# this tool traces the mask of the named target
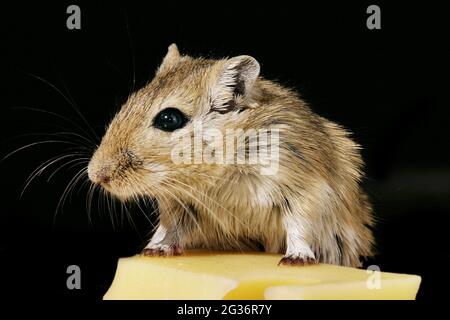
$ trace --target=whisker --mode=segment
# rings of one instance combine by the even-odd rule
[[[138,228],[137,227],[132,218],[132,216],[127,207],[125,203],[123,203],[123,206],[125,210],[126,214],[128,220],[134,228],[137,233],[139,234]]]
[[[84,173],[86,173],[86,168],[83,167],[69,182],[63,192],[61,196],[57,206],[55,212],[53,220],[53,225],[55,226],[58,212],[60,209],[63,210],[64,204],[67,197],[67,193],[68,193],[70,189],[72,184],[76,181],[77,181],[79,175],[81,175]]]
[[[191,189],[192,190],[197,192],[204,196],[208,199],[213,202],[224,210],[228,213],[239,222],[242,226],[246,227],[246,225],[236,216],[230,211],[212,198],[205,193],[201,192],[201,191],[194,188],[193,187],[178,180],[173,178],[167,178],[170,179],[176,183],[179,183]]]
[[[72,142],[61,140],[46,140],[44,141],[34,142],[19,148],[11,152],[4,157],[0,162],[2,162],[7,159],[11,156],[20,151],[37,145],[51,143],[60,143],[64,144],[77,145],[77,144]]]
[[[69,161],[62,165],[52,172],[52,174],[48,177],[47,182],[49,182],[56,173],[66,166],[74,162],[80,162],[75,164],[79,165],[78,164],[88,163],[88,160],[91,158],[78,158]]]
[[[130,49],[132,65],[133,69],[133,82],[132,91],[134,91],[135,90],[136,78],[135,54],[130,31],[128,17],[126,11],[124,11],[125,17],[126,26]]]
[[[144,211],[140,206],[139,204],[139,200],[138,195],[134,194],[133,193],[133,197],[134,199],[136,204],[144,216],[149,222],[152,226],[152,227],[156,227]],[[145,192],[139,186],[139,184],[137,178],[133,178],[132,180],[135,180],[131,182],[134,183],[134,187],[137,188],[139,193],[145,194]],[[154,213],[156,209],[154,207],[154,210],[150,213],[152,214]]]
[[[52,165],[67,158],[73,157],[78,155],[70,153],[71,154],[67,154],[59,155],[48,160],[44,162],[35,169],[29,176],[26,180],[25,184],[20,195],[20,199],[21,198],[25,192],[27,188],[36,177],[41,175],[44,171]],[[48,179],[47,182],[49,181]]]
[[[235,235],[231,232],[226,230],[228,230],[228,229],[223,223],[214,213],[204,202],[199,199],[195,197],[191,193],[184,189],[178,188],[179,192],[181,192],[197,201],[200,204],[209,212],[211,217],[220,225],[222,226],[222,230],[225,232],[228,237],[228,240],[233,241],[236,246],[239,246],[239,242]],[[171,187],[177,189],[177,187],[173,185],[171,185]],[[226,208],[222,208],[226,211],[227,211],[233,216]]]
[[[197,219],[191,211],[190,208],[188,208],[172,193],[166,188],[165,187],[165,192],[169,193],[169,195],[171,195],[173,200],[174,200],[181,206],[185,209],[186,213],[190,216],[192,220],[195,224],[202,237],[203,237],[206,242],[207,240],[207,238],[200,225],[197,220]],[[169,184],[166,184],[170,187],[174,187]]]
[[[91,182],[87,193],[86,200],[86,210],[88,218],[88,221],[91,226],[93,226],[92,217],[92,211],[91,213],[92,206],[92,202],[95,190],[97,185]],[[88,178],[87,181],[89,181]]]
[[[189,196],[200,204],[209,212],[210,212],[212,217],[220,224],[221,224],[224,229],[225,230],[226,230],[225,226],[222,221],[219,220],[208,206],[202,201],[193,195],[189,192],[184,189],[179,188],[172,184],[171,187],[172,187],[182,193]],[[175,179],[170,179],[176,183],[177,183],[180,182]]]
[[[61,90],[47,80],[34,74],[27,72],[26,72],[28,75],[34,77],[34,78],[39,80],[46,84],[55,90],[58,94],[64,98],[64,99],[78,115],[81,119],[87,126],[92,132],[94,137],[99,138],[98,136],[89,123],[77,107],[75,103],[68,98]]]
[[[12,107],[13,111],[15,109],[22,110],[26,110],[30,111],[43,113],[51,115],[66,121],[74,126],[74,127],[78,129],[90,139],[84,137],[89,140],[90,143],[95,145],[95,140],[91,140],[90,133],[89,133],[78,124],[74,121],[69,118],[54,112],[46,110],[33,107],[29,107],[19,106],[17,107]],[[96,140],[98,140],[98,137],[96,137]]]

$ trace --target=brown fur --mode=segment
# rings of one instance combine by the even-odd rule
[[[159,227],[147,248],[147,253],[178,254],[180,249],[197,248],[245,250],[263,247],[266,251],[286,253],[286,259],[305,261],[315,259],[320,262],[350,266],[360,266],[360,258],[372,255],[373,238],[369,228],[373,223],[371,207],[359,184],[363,174],[359,147],[342,127],[315,114],[296,93],[273,82],[259,77],[259,65],[253,58],[246,56],[220,60],[210,60],[179,55],[177,47],[172,45],[154,79],[145,87],[132,95],[111,123],[89,166],[89,177],[95,182],[101,183],[108,191],[123,199],[145,196],[157,198],[160,214]],[[193,121],[203,124],[203,129],[216,128],[224,132],[226,128],[278,128],[280,132],[280,154],[279,169],[276,175],[260,175],[258,165],[174,164],[171,158],[171,151],[175,142],[170,139],[171,133],[152,128],[152,120],[160,110],[176,106],[192,120],[182,129],[185,135],[193,135]],[[104,184],[102,177],[106,171],[108,178]]]

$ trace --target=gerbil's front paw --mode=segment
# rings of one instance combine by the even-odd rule
[[[180,255],[184,252],[183,251],[180,246],[176,245],[155,245],[148,247],[144,248],[142,252],[141,251],[141,255],[146,256],[175,256]]]
[[[299,254],[287,254],[279,261],[278,265],[287,265],[302,266],[314,264],[316,263],[316,259],[312,256],[310,256]]]

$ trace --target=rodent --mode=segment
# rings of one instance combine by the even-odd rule
[[[253,57],[245,56],[217,60],[181,55],[176,45],[172,44],[151,82],[131,95],[110,123],[88,166],[88,174],[91,181],[100,184],[108,191],[123,200],[139,197],[149,197],[157,201],[159,212],[157,229],[141,254],[166,256],[182,254],[185,249],[205,248],[215,250],[262,250],[273,253],[284,253],[281,264],[302,265],[318,262],[348,266],[361,266],[363,258],[373,256],[374,241],[372,231],[374,220],[372,209],[367,196],[360,185],[363,174],[363,162],[359,152],[360,146],[351,139],[349,132],[342,127],[314,113],[295,91],[260,77],[260,65]],[[201,124],[204,129],[213,128],[225,132],[226,128],[243,129],[275,128],[279,130],[279,166],[276,174],[262,175],[259,164],[174,163],[171,153],[176,144],[170,136],[178,131],[190,137],[194,134],[194,123]]]

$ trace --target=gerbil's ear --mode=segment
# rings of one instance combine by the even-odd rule
[[[212,94],[212,110],[217,111],[221,113],[225,113],[235,109],[237,105],[238,100],[250,95],[254,84],[259,75],[260,70],[260,66],[256,59],[250,56],[241,55],[227,60],[218,77],[218,81],[214,87]]]
[[[161,64],[159,68],[158,67],[158,72],[169,68],[178,62],[180,58],[181,57],[178,49],[176,44],[174,43],[168,47],[168,51]]]

